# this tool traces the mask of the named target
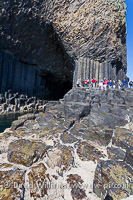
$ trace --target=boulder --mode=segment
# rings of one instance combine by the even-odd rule
[[[129,130],[122,128],[116,128],[114,132],[114,135],[112,139],[113,144],[124,149],[130,149],[132,146],[133,136],[133,132]]]
[[[80,142],[80,143],[75,145],[77,148],[77,153],[79,157],[82,161],[89,161],[87,160],[91,161],[90,160],[95,162],[102,158],[105,158],[106,156],[102,151],[92,144],[86,141],[82,141],[84,142]]]
[[[104,199],[107,193],[115,200],[119,200],[124,199],[130,195],[132,195],[132,182],[131,184],[132,176],[132,168],[122,161],[110,160],[112,161],[101,161],[97,166],[94,179],[94,184],[93,189],[94,191],[101,200],[105,200]]]
[[[66,143],[71,144],[69,143],[73,143],[77,141],[77,138],[76,138],[70,134],[69,134],[65,132],[65,133],[62,134],[60,138],[62,141],[62,142],[66,144]]]
[[[38,198],[42,198],[46,196],[47,196],[48,192],[47,193],[48,188],[48,184],[50,184],[49,181],[49,177],[47,173],[46,175],[46,170],[47,170],[46,166],[42,163],[39,164],[31,168],[31,170],[28,174],[29,184],[33,187],[29,188],[30,196],[30,197],[34,199]]]
[[[71,174],[67,176],[67,182],[69,185],[71,189],[71,195],[74,200],[79,200],[86,199],[87,196],[85,191],[83,187],[82,186],[82,185],[84,182],[80,176],[76,174]]]
[[[109,159],[114,160],[120,160],[124,161],[125,159],[126,152],[119,148],[113,147],[108,147],[107,150],[108,156],[109,154]]]
[[[8,158],[9,162],[10,162],[23,165],[27,167],[31,166],[32,164],[36,162],[43,157],[46,152],[48,148],[44,143],[36,141],[33,141],[21,139],[10,143],[8,149]]]
[[[20,199],[24,199],[25,187],[24,189],[25,177],[25,172],[22,170],[17,169],[11,170],[7,170],[7,169],[3,171],[0,171],[0,199],[3,200],[7,200],[11,199],[9,200]]]
[[[20,120],[13,121],[11,127],[14,131],[15,130],[20,127],[24,125],[24,124],[27,119],[18,119]]]
[[[89,115],[91,109],[90,105],[86,104],[87,103],[73,102],[68,102],[70,103],[65,103],[64,106],[64,110],[66,118],[73,117],[74,119],[78,119],[79,121],[79,119],[84,117],[88,115]]]
[[[70,131],[71,135],[72,135],[79,138],[79,137],[88,141],[91,141],[95,143],[100,146],[102,145],[103,146],[107,146],[110,142],[112,137],[113,131],[113,130],[107,127],[106,126],[102,128],[103,127],[91,127],[91,125],[90,125],[87,120],[84,119],[79,123],[76,122],[74,126],[72,127]],[[89,125],[88,127],[88,123]]]
[[[61,175],[69,169],[73,163],[72,150],[73,150],[72,148],[61,145],[59,145],[58,148],[55,149],[48,152],[47,161],[48,166],[53,169],[57,166],[58,168],[59,166],[58,173]]]
[[[98,126],[102,127],[106,126],[113,129],[117,126],[123,126],[127,124],[129,122],[125,119],[124,119],[120,116],[115,115],[115,114],[104,112],[101,111],[101,112],[97,110],[97,112],[91,112],[89,116],[88,115],[88,119],[93,126]]]

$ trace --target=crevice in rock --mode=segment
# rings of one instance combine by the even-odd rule
[[[104,200],[113,200],[113,199],[108,193]]]

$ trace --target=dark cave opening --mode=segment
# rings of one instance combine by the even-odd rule
[[[41,99],[52,100],[58,100],[62,98],[72,87],[74,66],[74,62],[72,58],[68,55],[63,45],[58,37],[55,32],[51,24],[43,24],[43,33],[37,37],[38,40],[33,40],[35,41],[30,40],[30,43],[25,43],[27,44],[26,48],[23,47],[23,51],[25,50],[25,56],[23,56],[21,49],[17,51],[17,54],[15,55],[10,52],[0,51],[0,75],[1,79],[0,82],[0,91],[3,95],[6,91],[10,90],[14,93],[24,94],[30,97],[34,96]],[[28,46],[32,48],[34,52],[33,56],[29,50]],[[41,40],[41,44],[39,43]]]
[[[47,100],[57,100],[62,99],[67,92],[71,89],[72,89],[72,80],[69,79],[65,80],[64,78],[64,80],[60,78],[60,79],[55,77],[53,74],[48,73],[44,76],[41,76],[41,83],[47,88],[47,92],[45,93],[44,91],[44,95],[43,98]]]
[[[39,73],[41,78],[41,85],[46,89],[43,94],[43,98],[47,100],[57,100],[62,99],[67,92],[71,89],[72,89],[73,80],[74,66],[74,62],[72,58],[68,55],[59,37],[56,33],[52,25],[53,24],[45,24],[45,27],[47,31],[45,31],[45,36],[47,40],[47,47],[48,47],[45,52],[46,52],[46,62],[44,64],[40,69]],[[45,56],[45,55],[44,55],[43,60]]]

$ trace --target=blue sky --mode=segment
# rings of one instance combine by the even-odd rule
[[[133,81],[133,0],[126,0],[127,8],[127,59],[128,65],[127,72],[128,72],[127,74],[131,81],[131,78]]]

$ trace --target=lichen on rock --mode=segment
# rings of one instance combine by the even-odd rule
[[[47,148],[45,144],[46,143],[44,143],[33,141],[21,139],[10,143],[8,149],[8,160],[13,163],[20,164],[21,164],[28,167],[32,165],[33,163],[38,161],[39,159],[43,157],[46,152]]]

